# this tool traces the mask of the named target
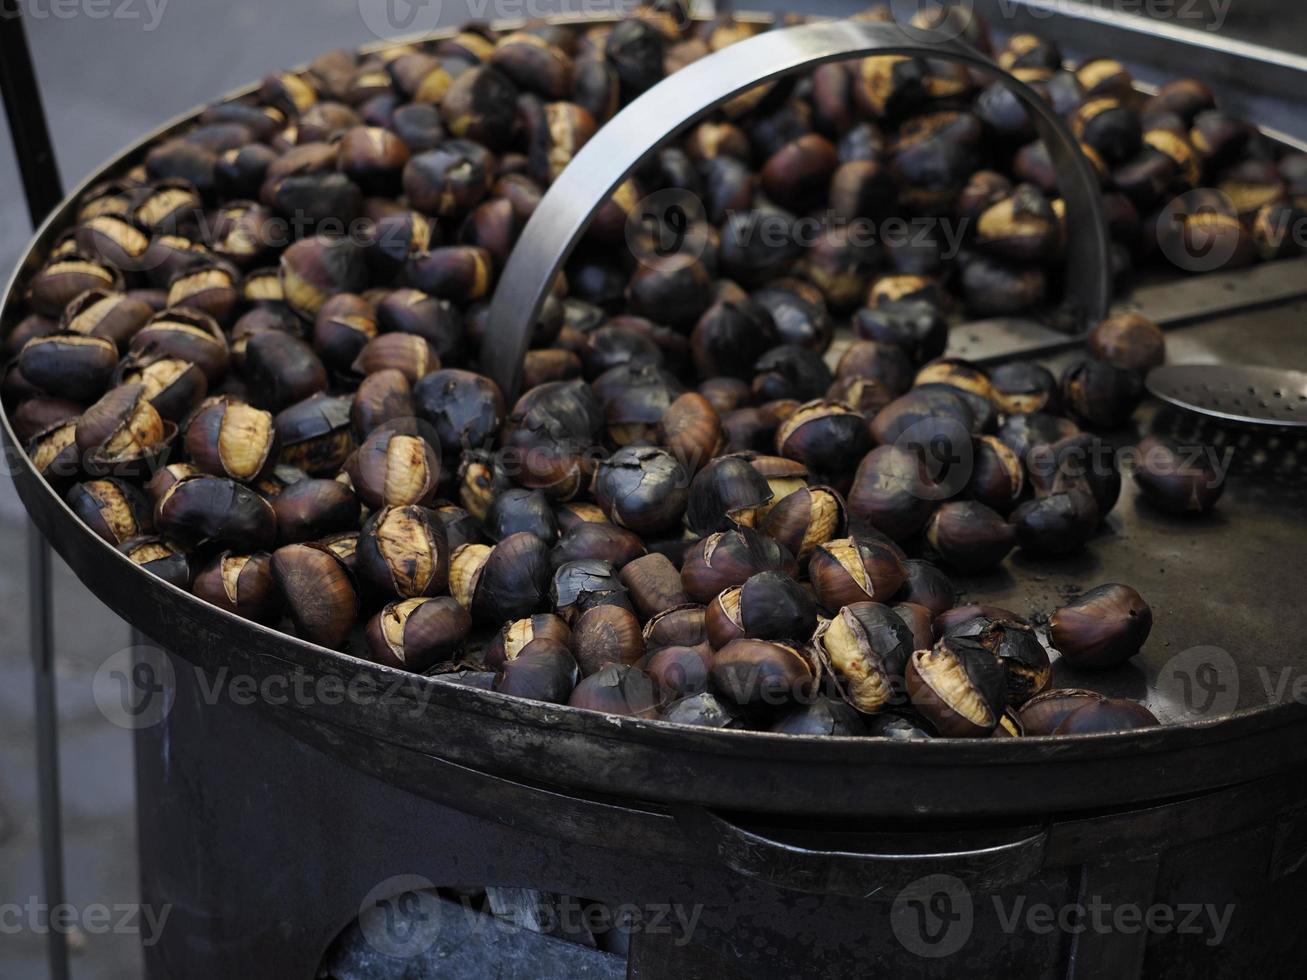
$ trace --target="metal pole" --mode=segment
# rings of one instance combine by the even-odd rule
[[[40,817],[45,903],[51,909],[64,903],[64,860],[62,838],[57,698],[54,671],[51,558],[50,547],[33,524],[29,530],[29,621],[33,664]],[[0,0],[0,87],[33,227],[39,226],[64,196],[17,0]],[[59,930],[48,931],[48,961],[52,980],[69,980],[67,939]]]

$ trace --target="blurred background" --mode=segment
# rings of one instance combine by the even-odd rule
[[[68,4],[42,0],[20,0],[65,187],[72,188],[114,153],[180,112],[334,47],[354,47],[400,31],[386,30],[386,0],[223,0],[115,0]],[[96,671],[106,658],[130,644],[128,631],[56,561],[56,619],[68,901],[81,908],[96,902],[114,907],[136,900],[134,795],[131,733],[112,726],[97,709],[92,694]],[[25,517],[8,480],[0,481],[0,830],[0,906],[25,905],[41,892],[31,673],[26,639]],[[1266,43],[1307,55],[1307,5],[1297,0],[1099,0],[1091,5],[1133,14],[1180,17],[1185,28],[1211,29],[1222,37]],[[413,16],[413,30],[455,25],[466,20],[618,7],[600,0],[418,0],[389,0],[392,11]],[[137,935],[73,936],[73,975],[81,980],[138,976]],[[31,233],[7,130],[0,142],[0,182],[4,220],[0,222],[0,268],[7,278]],[[13,935],[0,934],[0,978],[34,980],[45,977],[44,937],[25,930]],[[851,0],[741,0],[738,10],[800,10],[833,15],[855,13],[868,4]],[[915,0],[896,0],[896,9],[915,10]],[[1057,0],[1055,7],[1075,6],[1076,0]]]

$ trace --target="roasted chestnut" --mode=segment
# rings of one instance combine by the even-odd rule
[[[778,705],[810,698],[816,681],[816,672],[810,659],[794,647],[779,643],[752,639],[736,639],[712,655],[711,678],[717,693],[730,703],[741,705],[761,704]]]
[[[905,581],[894,598],[900,603],[906,603],[924,608],[932,618],[954,607],[958,591],[953,582],[941,569],[927,561],[916,559],[907,559],[902,562],[905,573]]]
[[[774,640],[800,646],[809,640],[817,626],[816,607],[809,593],[784,572],[768,571],[751,576],[743,585],[722,590],[708,605],[706,615],[708,638],[714,648],[721,648],[733,640],[743,638]]]
[[[719,414],[707,397],[696,392],[688,392],[679,396],[663,412],[658,424],[658,441],[670,451],[688,474],[694,474],[720,451],[725,442]]]
[[[376,429],[363,443],[347,465],[347,470],[360,499],[370,507],[393,506],[430,503],[440,477],[440,455],[437,447],[424,437],[412,420],[398,420]]]
[[[915,651],[908,660],[905,677],[907,691],[912,704],[941,735],[948,737],[987,737],[998,726],[1005,707],[1006,668],[981,642],[963,637],[945,637],[929,650]]]
[[[303,479],[287,487],[271,501],[277,520],[277,539],[279,544],[299,543],[319,539],[338,532],[350,531],[358,526],[359,505],[353,489],[339,481],[323,479]]]
[[[598,559],[584,559],[565,563],[555,570],[549,589],[549,596],[555,612],[571,626],[589,609],[605,605],[615,605],[630,610],[630,604],[626,589],[609,563]]]
[[[819,604],[832,615],[844,606],[857,602],[889,600],[905,581],[906,574],[899,556],[887,544],[856,536],[827,542],[816,547],[807,567]]]
[[[669,558],[665,555],[656,552],[636,557],[626,562],[614,562],[614,566],[619,568],[619,580],[627,589],[632,602],[642,617],[649,618],[665,610],[685,604],[689,601],[683,589],[680,574]]]
[[[781,734],[811,736],[860,736],[868,734],[866,724],[861,716],[845,702],[826,697],[818,697],[808,703],[797,705],[771,724],[768,731]]]
[[[1114,732],[1159,726],[1157,718],[1144,706],[1134,701],[1113,698],[1090,702],[1078,708],[1066,716],[1051,734],[1058,735],[1081,735]]]
[[[433,598],[409,598],[389,603],[369,620],[364,632],[370,659],[389,667],[421,673],[441,663],[451,662],[461,649],[471,629],[471,618],[465,609],[451,597],[444,596]]]
[[[775,346],[778,339],[774,322],[768,310],[733,283],[725,282],[719,285],[711,306],[702,312],[691,334],[691,349],[695,368],[701,378],[728,376],[751,380],[753,367],[766,352]],[[656,318],[659,314],[655,304],[651,312]]]
[[[744,456],[729,455],[710,460],[695,476],[690,485],[685,516],[687,525],[694,534],[705,535],[738,527],[756,527],[773,497],[773,492],[767,481]]]
[[[571,648],[583,676],[590,676],[609,664],[637,665],[644,657],[646,650],[639,621],[629,609],[617,605],[605,604],[590,607],[577,617],[571,630]]]
[[[84,411],[76,423],[75,433],[83,467],[91,475],[116,474],[126,476],[140,476],[148,465],[166,455],[168,444],[177,431],[174,424],[163,420],[147,398],[144,385],[125,385],[113,389]]]
[[[193,593],[208,602],[248,620],[266,625],[273,625],[280,618],[282,598],[273,580],[271,555],[266,552],[244,555],[225,551],[218,555],[197,574],[191,588]]]
[[[78,484],[69,489],[66,499],[69,506],[86,525],[107,542],[116,547],[153,529],[149,502],[137,488],[119,479],[111,477]]]
[[[1070,366],[1062,376],[1062,394],[1066,406],[1075,417],[1092,426],[1103,428],[1114,428],[1123,425],[1133,413],[1143,394],[1142,382],[1138,374],[1133,371],[1117,367],[1105,361],[1086,359]]]
[[[280,257],[280,272],[285,301],[304,319],[313,321],[327,300],[338,293],[358,293],[367,285],[366,261],[359,245],[350,239],[315,236],[302,239],[290,245]]]
[[[1195,450],[1185,450],[1151,435],[1141,441],[1135,449],[1134,479],[1148,502],[1167,513],[1184,516],[1203,515],[1215,506],[1224,491],[1224,475],[1215,468],[1206,454]]]
[[[492,548],[476,544],[466,545],[454,552],[450,561],[449,579],[451,593],[471,612],[475,622],[491,624],[523,618],[545,607],[549,593],[549,566],[547,545],[533,535],[524,532],[509,536]]]
[[[269,549],[276,541],[276,516],[271,504],[256,491],[230,478],[202,475],[186,477],[168,487],[157,497],[154,510],[154,521],[160,533],[182,544],[197,548],[226,546],[234,551],[246,553]]]
[[[674,456],[665,450],[649,447],[625,447],[599,464],[594,483],[595,498],[613,522],[645,537],[669,531],[679,526],[688,502],[690,481],[685,470]]]
[[[1075,486],[1069,489],[1021,504],[1011,513],[1010,522],[1015,527],[1017,543],[1021,549],[1039,556],[1056,556],[1070,553],[1084,547],[1098,525],[1100,516],[1097,504],[1091,492],[1084,486]]]
[[[1136,590],[1125,585],[1108,584],[1094,588],[1053,613],[1049,621],[1049,638],[1052,645],[1071,666],[1093,669],[1105,669],[1120,665],[1139,653],[1152,628],[1152,611]]]
[[[564,622],[552,613],[537,613],[505,624],[486,645],[484,656],[487,667],[496,670],[502,669],[506,662],[512,660],[531,640],[546,639],[571,647],[571,631]]]
[[[48,395],[80,402],[88,402],[100,396],[106,388],[118,359],[117,347],[112,340],[101,337],[78,334],[53,334],[31,339],[24,346],[18,357],[18,368],[26,380]]]
[[[977,500],[948,501],[936,509],[927,522],[925,534],[928,543],[945,563],[962,572],[972,574],[986,571],[1001,563],[1016,543],[1016,530],[1000,515]]]
[[[511,488],[500,493],[492,500],[483,522],[487,536],[496,542],[512,534],[525,531],[533,534],[551,544],[558,538],[558,525],[552,506],[543,491]]]
[[[134,563],[152,574],[181,589],[190,589],[192,573],[191,564],[185,552],[167,539],[157,536],[147,535],[127,540],[118,546],[118,550],[129,557]]]
[[[1104,696],[1096,692],[1077,689],[1052,689],[1037,694],[1019,708],[1019,718],[1026,734],[1030,736],[1051,735],[1069,714],[1087,704],[1105,700]]]
[[[661,611],[650,618],[643,631],[647,649],[651,654],[665,647],[674,646],[697,647],[709,650],[706,626],[706,609],[703,605],[689,604]]]
[[[609,663],[583,677],[572,692],[567,702],[569,706],[619,715],[651,717],[654,713],[658,699],[654,681],[649,675],[633,665],[624,663]]]
[[[333,649],[340,648],[348,638],[358,614],[358,598],[348,573],[335,554],[320,545],[308,544],[293,544],[277,549],[271,557],[272,571],[298,635],[303,639]]]
[[[943,495],[934,484],[921,457],[914,449],[897,445],[882,445],[868,453],[860,463],[848,495],[848,508],[850,516],[865,523],[896,540],[905,540],[922,529]]]
[[[793,574],[796,569],[795,561],[778,542],[747,528],[711,534],[688,550],[681,571],[682,584],[686,593],[693,602],[707,603],[725,589],[740,585],[753,575],[763,571],[781,571]]]
[[[576,662],[568,648],[557,641],[539,637],[525,645],[516,656],[504,663],[495,685],[496,691],[536,700],[559,704],[565,703],[578,682],[579,674]]]
[[[450,574],[450,556],[444,523],[434,511],[424,507],[410,505],[384,507],[375,512],[364,525],[358,540],[356,563],[360,577],[383,594],[411,598],[438,595],[445,590]]]
[[[412,392],[418,415],[433,425],[446,455],[453,456],[467,448],[482,448],[491,444],[506,415],[503,399],[497,385],[489,379],[471,372],[453,369],[445,369],[432,372],[419,380]]]
[[[1012,361],[998,366],[990,373],[991,395],[1000,410],[1008,415],[1049,411],[1055,411],[1059,403],[1059,389],[1057,381],[1047,369],[1035,363],[1024,361]]]
[[[891,300],[858,310],[854,315],[852,325],[857,337],[898,347],[915,363],[921,363],[943,354],[948,339],[948,324],[936,303],[923,300]]]
[[[843,607],[818,631],[814,644],[834,679],[841,696],[860,712],[873,713],[890,704],[901,704],[904,700],[902,687],[905,668],[913,648],[913,634],[905,623],[889,607],[877,602],[856,602]]]
[[[989,620],[974,633],[965,627],[950,636],[967,636],[977,640],[991,652],[1006,668],[1006,699],[1010,707],[1019,706],[1046,687],[1051,677],[1051,665],[1049,657],[1032,628],[1028,624],[1007,620]]]
[[[318,394],[278,412],[274,420],[277,437],[280,444],[279,463],[299,468],[311,476],[335,476],[356,447],[351,425],[351,405],[350,398]]]
[[[778,541],[801,565],[808,561],[816,547],[843,535],[846,529],[845,505],[840,495],[831,488],[822,486],[812,487],[802,486],[778,500],[768,509],[761,528],[764,533]]]
[[[183,438],[187,453],[197,468],[204,472],[246,482],[256,481],[278,461],[278,440],[272,414],[230,398],[218,397],[211,400],[188,420]]]
[[[1009,447],[993,436],[980,436],[973,443],[971,474],[964,492],[980,503],[1000,514],[1007,514],[1021,496],[1025,485],[1024,470],[1018,457]]]
[[[778,454],[799,461],[815,475],[838,478],[851,472],[855,460],[860,460],[872,446],[872,438],[867,422],[860,413],[841,403],[818,400],[802,405],[783,421],[777,431],[776,446]]]

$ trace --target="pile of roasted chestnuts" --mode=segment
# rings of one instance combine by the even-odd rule
[[[888,56],[828,66],[747,92],[667,146],[616,191],[593,222],[541,314],[525,364],[525,392],[513,401],[477,371],[495,279],[545,189],[599,126],[670,71],[765,28],[727,16],[701,23],[660,2],[612,24],[533,24],[501,35],[474,24],[448,38],[360,55],[331,51],[302,72],[269,76],[254,95],[213,106],[80,201],[75,222],[25,283],[28,315],[5,336],[4,404],[32,462],[89,528],[149,572],[233,614],[378,663],[537,700],[690,724],[805,734],[974,737],[1105,731],[1157,723],[1143,707],[1079,690],[1050,690],[1050,646],[1075,669],[1110,669],[1139,652],[1152,626],[1149,605],[1126,585],[1101,585],[1053,614],[1046,629],[1007,609],[958,604],[951,578],[993,570],[1013,549],[1053,557],[1083,548],[1116,502],[1122,479],[1104,433],[1126,424],[1142,396],[1142,373],[1165,358],[1161,331],[1141,316],[1112,317],[1092,330],[1088,354],[1059,377],[1030,362],[987,370],[943,355],[951,312],[1012,313],[1052,303],[1065,234],[1051,160],[1010,91],[946,63]],[[1165,237],[1233,239],[1232,263],[1285,254],[1272,233],[1307,194],[1307,158],[1276,159],[1257,131],[1219,110],[1205,86],[1186,79],[1141,99],[1122,65],[1105,58],[1066,68],[1055,44],[1020,34],[997,52],[974,16],[964,35],[1042,93],[1068,118],[1102,177],[1120,271],[1162,253]],[[1148,499],[1174,513],[1204,513],[1220,494],[1219,482],[1163,442],[1141,445],[1136,478]],[[687,229],[641,211],[647,196],[669,189],[694,196],[703,211]],[[901,242],[858,241],[850,222],[925,218],[925,233]],[[812,241],[765,233],[805,218],[822,230]],[[835,322],[848,320],[854,338],[834,356]],[[1201,185],[1212,190],[1176,211],[1167,205]],[[945,220],[966,232],[950,252]]]

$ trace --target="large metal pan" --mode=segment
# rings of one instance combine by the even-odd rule
[[[818,738],[695,729],[535,703],[401,673],[249,623],[148,575],[89,531],[31,468],[6,417],[0,425],[18,492],[35,523],[86,585],[120,616],[179,657],[177,668],[246,675],[259,682],[297,672],[308,678],[364,679],[394,692],[385,704],[315,703],[264,706],[300,737],[360,767],[425,795],[438,795],[447,764],[557,791],[704,808],[829,817],[985,816],[1094,810],[1187,795],[1281,771],[1307,760],[1307,708],[1297,703],[1267,704],[1259,679],[1263,670],[1292,669],[1301,653],[1293,634],[1271,621],[1277,608],[1301,618],[1301,595],[1288,556],[1303,543],[1301,489],[1292,492],[1234,478],[1220,517],[1207,524],[1182,526],[1138,508],[1129,492],[1088,554],[1059,563],[1035,566],[1016,560],[1000,575],[960,583],[975,597],[1049,611],[1064,595],[1100,581],[1123,580],[1137,585],[1156,608],[1158,625],[1140,664],[1096,679],[1099,689],[1139,697],[1171,723],[1156,730],[1090,737],[903,742],[861,738]],[[901,38],[845,26],[774,32],[715,56],[734,66],[752,42],[778,56],[774,75],[839,55],[829,44],[853,55],[903,44]],[[48,219],[7,287],[0,316],[11,325],[25,277],[73,217],[75,201],[84,187],[130,168],[150,142],[189,123],[194,114],[175,121],[107,163]],[[1229,663],[1221,677],[1239,688],[1218,706],[1185,703],[1184,681],[1166,672],[1170,657],[1195,646],[1225,646]],[[513,261],[536,271],[559,261],[573,227],[554,240],[544,231],[526,233],[539,249]],[[948,45],[936,51],[979,65],[979,55]],[[1101,242],[1091,223],[1075,227],[1096,252]],[[747,80],[720,84],[714,98],[745,87]]]

